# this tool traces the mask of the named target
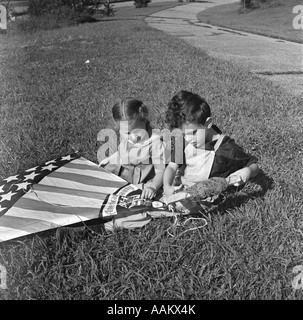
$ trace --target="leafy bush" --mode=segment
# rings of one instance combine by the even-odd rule
[[[93,22],[98,20],[94,16],[98,11],[104,0],[28,0],[28,10],[29,18],[20,20],[15,24],[18,31],[25,32],[34,32],[41,29],[50,29],[59,28],[86,22]]]
[[[102,4],[103,0],[29,0],[28,14],[32,17],[37,17],[46,15],[54,16],[55,20],[66,19],[73,21],[77,23],[87,22],[94,21],[93,16],[96,12],[99,6]]]
[[[152,1],[150,0],[134,0],[134,4],[136,8],[147,7],[148,3]]]
[[[244,8],[252,8],[259,7],[259,4],[261,0],[241,0],[241,3]]]
[[[282,1],[280,0],[241,0],[241,2],[242,6],[246,8],[250,8],[255,9],[253,8],[258,8],[265,4],[266,5],[278,5],[283,3],[283,0]]]

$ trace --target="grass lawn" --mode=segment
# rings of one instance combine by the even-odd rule
[[[170,237],[166,231],[172,224],[172,219],[155,220],[143,228],[132,231],[122,230],[112,235],[99,235],[76,241],[70,246],[57,247],[54,230],[0,244],[0,264],[7,268],[7,290],[0,289],[0,299],[175,299],[303,299],[302,290],[293,290],[291,283],[295,276],[292,272],[293,267],[303,263],[303,211],[302,196],[303,124],[302,97],[291,95],[273,84],[229,63],[211,58],[198,49],[190,47],[186,43],[147,26],[143,19],[146,15],[174,4],[151,4],[145,9],[123,8],[117,10],[115,17],[96,23],[23,35],[0,35],[0,179],[81,148],[83,156],[97,163],[97,151],[100,145],[96,136],[101,129],[111,126],[111,107],[116,99],[131,95],[144,100],[149,107],[153,126],[162,128],[166,104],[173,94],[182,89],[192,90],[206,97],[212,107],[215,123],[227,134],[232,136],[248,152],[258,157],[262,173],[242,189],[228,191],[225,203],[206,215],[207,225],[201,229],[180,234],[184,229],[180,228],[175,237]]]
[[[302,29],[298,30],[293,29],[293,20],[297,14],[293,14],[293,7],[297,5],[302,5],[302,1],[298,0],[278,0],[270,5],[264,5],[260,8],[252,10],[248,10],[244,13],[240,13],[241,6],[240,3],[235,3],[213,7],[206,10],[198,14],[198,19],[202,22],[214,25],[226,27],[233,29],[264,35],[296,42],[303,43],[303,36]]]

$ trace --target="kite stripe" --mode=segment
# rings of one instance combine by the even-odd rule
[[[80,174],[72,174],[63,172],[55,171],[50,175],[54,178],[58,179],[67,180],[79,183],[81,183],[93,186],[104,186],[105,183],[108,187],[118,188],[120,185],[121,187],[121,182],[107,180],[94,177],[87,176]]]
[[[27,196],[29,195],[26,195],[18,200],[13,208],[10,209],[10,210],[5,216],[10,214],[11,210],[15,207],[17,208],[26,209],[39,212],[46,211],[58,214],[64,214],[87,215],[91,216],[92,215],[96,215],[96,219],[100,210],[96,209],[98,208],[89,207],[85,207],[63,206],[58,206],[37,200],[38,199],[32,199]],[[1,219],[2,221],[2,216]]]
[[[105,180],[103,180],[103,186],[102,184],[102,180],[101,180],[99,185],[93,185],[85,184],[84,180],[83,183],[69,180],[65,180],[59,181],[60,178],[55,178],[52,173],[52,176],[47,176],[43,179],[41,183],[44,185],[48,185],[56,187],[58,186],[62,187],[63,186],[72,190],[83,190],[91,192],[99,192],[103,194],[109,194],[115,192],[119,187],[123,186],[121,184],[117,187],[116,188],[107,186]]]
[[[27,209],[14,207],[10,212],[9,214],[5,215],[6,216],[24,218],[28,218],[29,215],[32,219],[54,223],[56,220],[56,224],[60,225],[66,221],[66,220],[80,222],[81,220],[85,220],[88,218],[87,217],[79,215],[72,215],[68,213],[63,213],[59,215],[55,213],[48,211],[34,211],[30,209]]]
[[[20,230],[7,227],[1,227],[0,225],[0,242],[5,241],[19,237],[25,236],[30,234],[33,232],[27,232],[23,230]],[[42,231],[41,229],[40,231]]]
[[[88,199],[94,199],[103,200],[106,198],[107,194],[105,193],[95,192],[83,190],[74,190],[67,188],[57,186],[45,185],[41,183],[34,185],[33,190],[40,192],[44,192],[43,191],[51,193],[59,193],[63,195],[72,195],[76,197],[84,197]]]
[[[115,177],[112,177],[112,174],[108,174],[107,172],[103,172],[99,170],[97,171],[96,171],[85,169],[70,168],[70,167],[65,166],[61,168],[56,170],[56,172],[61,174],[64,173],[74,175],[74,174],[79,177],[87,177],[87,178],[91,177],[97,179],[99,179],[108,183],[117,183],[117,184],[125,182],[125,181],[120,178],[119,179],[115,179]]]
[[[35,199],[48,203],[52,205],[73,206],[98,208],[102,205],[103,201],[99,199],[96,199],[78,196],[71,195],[61,194],[58,192],[38,191],[34,190],[36,191],[30,193],[32,198]]]
[[[112,173],[99,166],[94,163],[87,160],[84,162],[85,161],[81,160],[85,158],[80,158],[80,159],[76,159],[71,162],[66,164],[64,167],[79,170],[90,170],[98,173],[101,174],[104,179],[109,180],[121,181],[121,182],[125,181],[120,177],[115,175],[113,177]]]
[[[50,226],[49,225],[50,223],[46,221],[30,218],[26,218],[18,217],[14,216],[4,215],[1,219],[6,226],[7,227],[13,229],[24,230],[22,231],[32,232],[37,230],[37,225],[41,226],[42,225]],[[51,224],[54,226],[57,224],[53,223]]]

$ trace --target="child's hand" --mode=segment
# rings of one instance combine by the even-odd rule
[[[153,187],[149,186],[145,186],[143,190],[142,189],[141,198],[144,199],[151,199],[155,197],[156,193],[156,189]]]
[[[245,168],[239,170],[233,173],[227,178],[229,182],[229,185],[238,186],[239,186],[246,183],[250,178],[251,174],[251,170],[249,167],[245,167]]]
[[[99,164],[99,167],[107,165],[109,162],[108,158],[103,159]]]
[[[184,187],[182,183],[181,185],[177,186],[168,186],[164,187],[164,194],[165,196],[169,196],[180,190]]]

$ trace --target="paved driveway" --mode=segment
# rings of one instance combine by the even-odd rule
[[[146,18],[146,22],[152,27],[163,31],[167,33],[180,38],[192,45],[202,49],[211,56],[234,62],[248,68],[254,73],[261,77],[265,77],[281,85],[291,92],[297,94],[303,94],[303,45],[292,42],[241,32],[234,31],[226,28],[217,27],[202,23],[197,20],[197,14],[202,11],[213,6],[236,2],[235,0],[212,0],[212,2],[196,2],[157,12]]]

